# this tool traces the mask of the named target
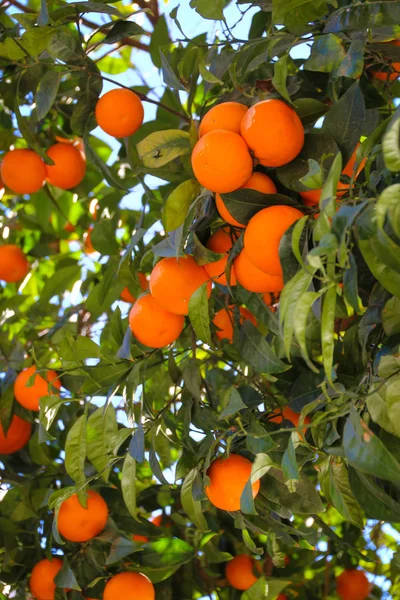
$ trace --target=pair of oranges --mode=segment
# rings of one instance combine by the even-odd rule
[[[44,376],[39,375],[35,366],[32,366],[25,369],[18,374],[14,383],[14,395],[17,402],[24,408],[35,412],[39,411],[39,407],[40,399],[50,393],[54,395],[60,390],[61,385],[56,372],[52,370],[47,370]],[[0,423],[0,454],[11,454],[20,450],[24,447],[29,440],[31,435],[32,425],[14,413],[7,431],[5,433]],[[27,383],[30,378],[34,378],[31,386],[27,388]],[[53,389],[49,392],[49,386]]]
[[[53,186],[66,190],[71,189],[79,185],[85,176],[86,164],[84,153],[77,146],[75,141],[64,140],[49,147],[47,154],[53,161],[54,165],[46,165],[40,156],[31,149],[15,149],[8,152],[4,155],[1,165],[1,177],[4,185],[17,194],[30,194],[40,191],[46,179]]]
[[[122,572],[110,578],[104,589],[103,596],[103,600],[119,600],[123,598],[127,600],[134,600],[138,598],[141,600],[155,600],[155,590],[153,585],[149,579],[143,574],[134,572]],[[54,600],[56,587],[54,580],[56,576],[62,567],[62,562],[59,558],[53,557],[52,560],[45,559],[37,563],[32,570],[29,585],[32,596],[37,600]],[[85,600],[93,600],[90,597]]]

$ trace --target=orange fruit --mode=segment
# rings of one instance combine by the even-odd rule
[[[156,526],[156,527],[160,527],[162,524],[163,518],[162,514],[154,517],[150,520],[152,524]]]
[[[266,292],[263,295],[263,299],[265,303],[267,306],[271,306],[273,303],[273,298],[271,294],[272,293]]]
[[[204,265],[204,269],[209,277],[213,281],[222,285],[227,285],[227,280],[225,272],[228,260],[228,255],[233,245],[234,241],[230,233],[229,228],[222,228],[215,232],[209,239],[206,244],[206,247],[210,250],[217,253],[224,253],[227,255],[217,261],[210,263]],[[232,265],[230,273],[230,286],[236,285],[236,277],[235,275],[234,266]]]
[[[238,283],[243,287],[249,291],[258,293],[269,292],[277,292],[283,290],[284,284],[282,274],[276,276],[265,273],[259,269],[253,264],[244,249],[241,252],[234,261],[235,272]]]
[[[251,475],[252,465],[251,461],[241,455],[231,454],[227,459],[218,458],[212,462],[207,472],[207,474],[210,479],[210,485],[205,487],[205,492],[208,498],[213,505],[221,510],[232,511],[240,510],[240,499],[243,491]],[[260,480],[251,485],[253,498],[257,497],[260,487]]]
[[[62,561],[58,558],[53,557],[51,561],[47,559],[42,560],[33,567],[29,583],[31,593],[36,600],[54,600],[56,587],[54,580],[55,577],[62,567]]]
[[[72,223],[68,222],[67,222],[64,227],[64,230],[69,233],[70,233],[74,232],[76,228],[75,227]]]
[[[135,303],[136,299],[130,292],[128,287],[125,287],[122,291],[119,298],[125,302],[133,304]],[[149,289],[149,283],[145,275],[145,274],[138,272],[137,274],[141,288],[145,291]]]
[[[104,499],[96,491],[90,490],[87,493],[87,504],[85,509],[80,503],[76,493],[66,499],[61,505],[58,517],[58,528],[61,535],[66,539],[73,542],[85,542],[97,536],[105,527],[108,517],[108,508]]]
[[[272,416],[269,421],[274,423],[281,424],[283,420],[290,421],[296,429],[299,425],[300,419],[300,414],[293,411],[290,407],[286,406],[283,410],[277,409],[273,411]],[[307,424],[311,423],[311,418],[307,415],[304,420],[304,424]],[[305,434],[307,430],[306,426],[303,430],[303,434]]]
[[[240,126],[242,118],[246,113],[249,107],[237,102],[224,102],[211,108],[203,118],[200,124],[199,131],[199,135],[200,137],[211,131],[218,130],[222,130],[231,131],[240,134]]]
[[[320,200],[322,189],[315,189],[313,190],[306,191],[304,192],[300,192],[300,197],[302,198],[304,206],[314,206],[318,205]]]
[[[215,333],[220,340],[227,339],[231,344],[233,340],[233,326],[235,317],[234,312],[235,306],[233,304],[227,308],[220,309],[215,315],[213,321],[214,325],[219,329]],[[253,314],[245,307],[239,307],[239,319],[241,324],[246,320],[250,320],[257,327],[257,322]]]
[[[275,205],[261,210],[251,218],[244,234],[244,248],[249,259],[257,268],[266,273],[277,276],[282,276],[282,269],[279,257],[279,244],[283,235],[290,226],[304,215],[299,210],[290,206],[280,205]]]
[[[283,594],[279,594],[279,595],[276,600],[288,600],[287,596]]]
[[[4,155],[1,165],[1,177],[4,185],[17,194],[31,194],[40,190],[44,183],[46,176],[46,169],[45,164],[38,154],[31,150],[27,149],[16,149],[10,151]]]
[[[103,600],[155,600],[155,590],[153,585],[149,579],[143,574],[134,572],[123,572],[112,577],[107,583],[104,589],[103,596]]]
[[[11,454],[18,451],[23,448],[30,438],[32,427],[32,425],[18,416],[17,415],[13,415],[11,422],[6,434],[5,433],[0,422],[0,454]]]
[[[67,190],[75,187],[81,183],[85,175],[86,169],[86,163],[79,150],[73,145],[66,143],[56,143],[48,149],[47,154],[53,161],[55,165],[46,165],[47,179],[50,184],[56,187]]]
[[[29,270],[29,264],[23,251],[16,245],[12,244],[6,244],[1,246],[0,247],[0,279],[8,283],[18,282],[26,276]]]
[[[95,116],[98,126],[104,131],[110,135],[117,138],[121,138],[133,135],[143,123],[144,115],[143,105],[139,97],[131,90],[121,88],[108,91],[98,100],[95,110]]]
[[[49,370],[44,374],[37,374],[37,369],[35,365],[26,368],[18,374],[14,383],[14,394],[15,398],[20,405],[29,410],[35,411],[39,411],[39,404],[42,397],[49,395],[59,395],[56,390],[60,390],[61,384],[55,371]],[[33,385],[27,387],[27,381],[35,374]]]
[[[211,293],[211,282],[204,268],[196,263],[193,257],[188,256],[177,258],[164,258],[155,265],[150,276],[150,290],[153,297],[159,306],[172,313],[183,315],[188,314],[188,307],[190,298],[197,289],[203,284],[208,282],[208,298]]]
[[[258,578],[254,573],[254,570],[258,565],[254,559],[248,555],[243,554],[235,557],[226,564],[225,574],[228,581],[233,588],[244,591],[248,589],[255,584]]]
[[[253,172],[249,178],[240,189],[251,189],[266,194],[273,194],[277,192],[275,184],[269,176],[259,172]],[[244,228],[245,226],[237,221],[229,212],[220,195],[221,194],[216,194],[216,206],[220,217],[230,224],[237,227]]]
[[[270,99],[259,102],[249,109],[241,121],[241,134],[248,146],[262,165],[269,167],[279,167],[292,161],[300,152],[304,143],[304,129],[300,119],[295,111],[281,100],[275,99]]]
[[[87,232],[85,232],[83,236],[83,240],[84,252],[87,254],[92,254],[96,252],[98,251],[94,248],[94,247],[91,241],[91,231],[93,230],[93,226],[90,226]]]
[[[137,299],[130,311],[129,316],[129,325],[132,332],[139,342],[147,346],[154,348],[162,348],[174,342],[180,335],[184,326],[184,316],[169,312],[163,308],[156,302],[150,293]]]
[[[201,137],[193,149],[191,160],[195,176],[201,185],[214,192],[227,193],[240,188],[249,178],[252,172],[253,162],[246,144],[240,135],[231,131],[215,130]]]
[[[336,587],[338,596],[342,600],[365,600],[369,595],[371,587],[370,583],[364,572],[356,569],[350,569],[342,572],[340,576],[336,580]]]

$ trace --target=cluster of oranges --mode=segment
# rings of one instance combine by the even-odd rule
[[[38,412],[41,398],[49,394],[49,388],[51,387],[51,394],[56,395],[62,386],[55,371],[51,370],[47,370],[44,376],[39,375],[35,366],[27,367],[17,375],[14,384],[14,396],[17,402],[24,408],[34,412]],[[30,439],[32,425],[14,413],[7,432],[5,433],[0,422],[0,454],[11,454],[22,449]],[[32,385],[27,385],[32,380]]]

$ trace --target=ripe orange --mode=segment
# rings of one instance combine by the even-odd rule
[[[267,306],[271,306],[273,303],[273,297],[270,292],[265,292],[263,295],[263,299],[265,303]]]
[[[249,109],[243,118],[241,125],[241,134],[248,146],[262,165],[269,167],[279,167],[292,161],[300,152],[304,143],[304,129],[300,119],[295,111],[281,100],[275,99],[270,99],[259,102]]]
[[[163,308],[156,302],[150,293],[137,299],[130,311],[129,316],[129,325],[132,332],[139,342],[147,346],[154,348],[162,348],[174,342],[180,335],[184,326],[184,316],[169,312]]]
[[[102,497],[96,491],[90,490],[87,493],[87,504],[85,509],[80,503],[77,494],[73,494],[62,503],[58,517],[58,528],[61,535],[66,539],[73,542],[85,542],[97,536],[105,527],[108,517],[108,508],[106,503]]]
[[[315,206],[319,204],[321,196],[322,189],[315,189],[307,191],[303,192],[299,192],[302,199],[305,206]]]
[[[356,569],[344,570],[336,581],[336,585],[337,593],[341,600],[365,600],[368,596],[370,592],[371,586],[364,572]]]
[[[225,574],[228,581],[233,588],[244,591],[248,589],[255,584],[258,578],[254,573],[254,569],[259,565],[251,556],[243,554],[235,557],[225,565]]]
[[[15,149],[5,154],[2,160],[1,167],[1,177],[4,185],[17,194],[31,194],[40,190],[44,183],[46,176],[46,171],[45,164],[38,154],[31,150],[27,149]]]
[[[297,209],[289,206],[279,205],[275,205],[261,210],[251,218],[244,235],[244,247],[248,258],[257,268],[266,273],[277,276],[282,276],[282,269],[279,257],[279,243],[285,231],[304,215]]]
[[[217,261],[210,263],[204,265],[204,269],[211,280],[218,283],[222,285],[227,285],[227,278],[225,272],[228,260],[228,255],[233,245],[234,241],[230,233],[229,228],[222,228],[215,232],[209,239],[206,244],[206,247],[210,250],[217,253],[224,253],[227,255]],[[233,264],[230,273],[230,285],[232,286],[236,285],[236,278]]]
[[[51,561],[47,559],[42,560],[33,567],[29,583],[30,590],[33,596],[37,600],[54,600],[56,585],[54,582],[54,578],[62,567],[62,561],[58,558],[53,557]]]
[[[150,276],[150,290],[153,297],[159,306],[172,313],[183,315],[188,314],[188,307],[190,298],[195,291],[204,283],[209,282],[208,289],[208,298],[211,293],[211,282],[204,268],[198,265],[191,256],[177,258],[164,258],[156,264]]]
[[[149,579],[143,574],[134,572],[123,572],[112,577],[107,583],[104,589],[103,596],[103,600],[155,600],[155,590],[153,585]]]
[[[231,454],[227,459],[218,458],[212,462],[207,472],[207,474],[210,479],[210,485],[206,486],[205,491],[208,498],[213,505],[221,510],[232,511],[240,510],[240,499],[243,491],[251,475],[252,464],[250,460],[240,455],[235,454]],[[252,493],[254,499],[257,495],[260,488],[260,482],[258,479],[252,486]]]
[[[215,333],[220,340],[227,339],[231,344],[233,340],[233,326],[235,317],[234,312],[235,306],[233,304],[227,308],[220,309],[215,315],[213,321],[214,325],[219,329]],[[253,314],[245,307],[239,307],[240,318],[240,323],[242,323],[246,320],[250,320],[257,327],[257,322]]]
[[[143,123],[144,115],[143,105],[139,97],[131,90],[121,88],[109,91],[102,96],[97,102],[95,110],[95,116],[97,123],[101,129],[110,135],[117,138],[121,138],[133,135]]]
[[[253,163],[248,148],[240,135],[231,131],[216,130],[204,135],[196,144],[192,153],[192,165],[195,176],[201,185],[214,192],[227,193],[240,188],[249,178],[252,172]]]
[[[276,276],[265,273],[256,267],[249,258],[245,250],[243,250],[237,257],[234,262],[235,272],[237,280],[241,286],[250,291],[258,293],[269,292],[278,292],[282,290],[284,286],[282,274]]]
[[[300,419],[300,414],[293,411],[290,407],[286,406],[283,410],[277,409],[273,411],[272,416],[269,421],[274,423],[281,424],[283,420],[290,421],[296,429],[299,425]],[[304,420],[304,424],[307,424],[311,423],[311,418],[307,415]],[[307,430],[307,426],[303,430],[303,434],[305,434]]]
[[[225,130],[234,132],[240,135],[240,126],[242,118],[246,113],[249,107],[237,102],[225,102],[215,106],[209,110],[200,123],[199,132],[200,137],[211,131],[218,130]]]
[[[157,515],[151,519],[152,524],[156,526],[156,527],[160,527],[162,525],[163,517],[162,515]]]
[[[23,448],[30,438],[32,428],[31,424],[16,415],[13,415],[10,425],[5,436],[1,423],[0,424],[0,454],[8,455],[18,451]]]
[[[136,299],[130,292],[128,287],[125,287],[122,291],[119,298],[125,302],[133,304],[135,303]],[[138,272],[137,274],[141,288],[145,291],[149,289],[149,283],[145,275],[145,274]]]
[[[86,163],[79,150],[73,145],[66,143],[56,143],[48,149],[47,154],[53,161],[55,165],[46,165],[47,179],[50,184],[56,187],[67,190],[75,187],[81,183],[85,175],[86,169]]]
[[[240,189],[251,189],[267,194],[273,194],[277,192],[275,184],[269,176],[259,172],[253,172],[250,177]],[[220,195],[221,194],[216,194],[216,205],[219,215],[228,223],[237,227],[244,228],[245,226],[232,217],[225,205]]]
[[[24,253],[22,251],[17,245],[11,244],[6,244],[0,247],[0,280],[10,283],[18,282],[26,276],[29,270],[29,264]]]
[[[28,410],[39,411],[39,404],[42,397],[49,395],[59,395],[56,390],[61,389],[61,384],[55,371],[49,370],[44,374],[36,374],[33,385],[27,387],[28,380],[38,371],[35,365],[26,368],[18,374],[14,383],[14,396],[18,403]]]

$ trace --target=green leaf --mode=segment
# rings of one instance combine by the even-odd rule
[[[213,20],[223,20],[223,10],[226,4],[225,0],[190,0],[190,7],[195,9],[198,14],[200,14],[203,18]]]
[[[384,231],[385,220],[387,217],[393,230],[398,237],[400,237],[400,184],[389,185],[381,194],[376,204],[376,218],[378,227],[383,233]]]
[[[337,71],[337,75],[340,77],[347,77],[355,79],[359,79],[363,73],[364,65],[364,39],[360,39],[353,39],[347,52],[346,56]]]
[[[335,347],[334,330],[336,303],[336,286],[334,285],[328,289],[328,290],[324,296],[322,305],[321,324],[321,337],[323,362],[325,373],[328,381],[333,387],[333,379],[332,375],[334,351]]]
[[[309,171],[299,180],[306,188],[315,189],[319,189],[323,187],[323,172],[321,167],[319,163],[313,159],[308,159]]]
[[[274,352],[264,337],[250,321],[246,320],[243,324],[240,329],[238,349],[243,359],[259,373],[272,374],[280,373],[289,369],[289,366],[282,362]]]
[[[138,463],[143,463],[145,459],[145,438],[143,425],[139,421],[137,428],[132,437],[130,441],[129,448],[129,453]]]
[[[349,472],[349,480],[352,492],[355,498],[364,510],[368,518],[392,522],[399,522],[400,518],[400,510],[399,503],[395,500],[374,482],[372,478],[355,469],[350,467]]]
[[[103,44],[113,44],[125,38],[140,36],[144,35],[145,33],[144,29],[134,21],[125,21],[121,20],[115,22],[105,37],[102,41]]]
[[[293,105],[296,112],[302,121],[303,125],[308,125],[314,123],[329,110],[328,106],[324,103],[316,99],[312,98],[299,98],[293,101]]]
[[[283,334],[285,351],[288,358],[290,357],[290,351],[294,330],[294,326],[295,314],[294,310],[298,301],[307,291],[313,278],[314,271],[310,273],[302,270],[300,270],[285,286],[281,294],[280,301],[280,317],[281,327],[283,324]]]
[[[397,109],[383,137],[382,148],[386,167],[393,172],[399,172],[400,170],[400,110]]]
[[[87,456],[89,460],[106,483],[110,474],[110,467],[107,467],[109,456],[109,452],[110,442],[113,436],[117,435],[118,428],[115,410],[111,403],[104,412],[103,408],[96,409],[88,418],[87,423]]]
[[[192,295],[189,300],[189,317],[192,325],[198,339],[211,346],[212,346],[208,300],[208,292],[209,286],[207,282],[199,287]]]
[[[59,410],[65,401],[58,396],[43,396],[40,400],[40,404],[39,421],[44,431],[48,431],[55,419]],[[41,444],[45,440],[50,438],[55,439],[50,436],[43,436],[42,429],[39,432],[39,440]]]
[[[78,2],[73,2],[68,5],[73,6],[81,13],[88,13],[92,12],[110,14],[108,15],[113,15],[121,17],[123,16],[115,7],[107,5],[108,4],[101,3],[94,1],[82,1]]]
[[[386,1],[370,1],[366,3],[357,3],[353,5],[347,5],[332,13],[325,27],[325,32],[356,31],[361,31],[376,27],[381,28],[387,26],[394,26],[400,24],[400,7],[396,2]]]
[[[239,392],[236,388],[232,388],[229,398],[228,403],[222,411],[219,417],[219,420],[227,419],[243,409],[247,409],[247,405],[243,401]]]
[[[181,501],[182,507],[185,512],[194,525],[199,529],[206,532],[209,528],[206,520],[203,514],[203,510],[200,501],[195,499],[193,495],[193,486],[199,474],[197,466],[189,472],[182,483],[181,492]]]
[[[85,483],[86,478],[84,469],[87,449],[86,442],[86,413],[77,419],[68,432],[65,445],[65,470],[78,487]]]
[[[63,564],[61,568],[53,579],[57,587],[74,590],[82,590],[78,583],[76,577],[69,564],[67,557],[64,557]]]
[[[336,509],[346,520],[351,522],[362,530],[364,523],[363,516],[358,503],[354,498],[350,487],[347,469],[344,463],[333,460],[329,462],[329,487],[330,495],[333,505]]]
[[[286,479],[291,482],[295,482],[299,481],[300,477],[299,470],[296,457],[296,454],[293,442],[293,434],[289,438],[288,447],[283,455],[281,465],[283,474]]]
[[[140,572],[150,577],[154,584],[169,577],[182,565],[193,560],[194,554],[193,548],[184,540],[177,538],[169,537],[165,537],[145,545],[140,554],[141,563]]]
[[[46,282],[40,294],[40,302],[44,305],[48,303],[53,296],[62,296],[66,291],[72,287],[80,275],[81,269],[78,264],[73,265],[58,269]]]
[[[213,85],[223,85],[223,81],[222,81],[207,69],[205,65],[201,60],[199,63],[199,72],[204,81]]]
[[[186,217],[189,211],[190,206],[199,194],[201,188],[196,179],[191,179],[181,183],[168,197],[162,209],[162,221],[164,228],[167,233],[176,229],[185,222]]]
[[[342,44],[342,40],[337,36],[332,34],[320,36],[315,37],[312,46],[310,56],[304,65],[305,70],[330,73],[341,64],[345,57],[345,52]]]
[[[110,552],[106,561],[106,565],[114,564],[120,562],[125,558],[134,552],[140,550],[140,545],[136,542],[127,539],[123,537],[118,537],[112,542]]]
[[[267,473],[271,470],[274,464],[271,458],[267,454],[261,453],[256,455],[256,457],[252,465],[251,477],[246,484],[240,499],[240,508],[243,513],[256,515],[257,513],[254,503],[252,485],[263,477]]]
[[[241,595],[241,600],[276,600],[277,596],[292,582],[289,580],[269,578],[263,576],[258,579],[257,582]]]
[[[40,80],[37,88],[36,97],[36,108],[39,121],[46,116],[53,104],[57,95],[61,79],[59,72],[52,70],[48,70]]]
[[[161,59],[161,65],[163,77],[164,82],[167,87],[172,89],[179,90],[187,91],[186,88],[175,72],[173,68],[170,64],[167,57],[161,48],[159,51]]]
[[[365,422],[361,420],[356,411],[353,408],[345,425],[343,435],[343,449],[346,457],[350,464],[354,467],[365,473],[378,477],[385,480],[391,481],[395,484],[400,485],[400,465],[383,443],[368,427]]]
[[[179,156],[186,155],[191,152],[189,136],[187,132],[175,129],[171,129],[152,133],[136,145],[139,156],[145,166],[155,168],[161,167]]]
[[[122,469],[121,478],[121,488],[124,501],[127,508],[132,517],[136,519],[137,512],[136,499],[136,460],[128,453],[125,458]]]
[[[221,194],[221,197],[227,209],[234,219],[243,224],[247,224],[251,217],[260,210],[270,206],[279,205],[295,206],[301,208],[294,200],[282,194],[265,194],[249,188],[244,188],[229,193]]]
[[[70,29],[57,29],[54,30],[47,46],[47,50],[51,56],[64,62],[76,61],[78,58],[82,58],[83,54],[79,39]],[[40,29],[40,33],[44,30]]]
[[[85,150],[88,160],[92,162],[97,168],[109,184],[111,186],[121,190],[126,190],[127,189],[124,184],[120,179],[118,175],[113,173],[112,171],[94,150],[91,146],[87,135],[84,135],[85,146]],[[104,224],[107,221],[103,221]]]
[[[274,75],[272,80],[272,84],[282,97],[286,99],[291,104],[291,99],[288,91],[286,82],[287,80],[287,68],[288,54],[282,56],[278,61],[274,63]]]
[[[37,25],[40,27],[43,27],[49,24],[49,19],[50,21],[47,5],[47,1],[45,0],[41,0],[41,6],[37,21]]]
[[[268,473],[263,476],[261,487],[261,493],[271,501],[288,509],[295,514],[318,514],[324,510],[321,500],[313,482],[304,475],[300,474],[300,479],[296,486],[294,491],[289,492],[284,476],[281,470],[273,468]]]
[[[276,335],[280,335],[279,323],[276,315],[266,304],[261,295],[250,292],[244,289],[238,284],[235,288],[239,295],[240,299],[257,319],[260,322],[265,324],[270,332]]]
[[[161,68],[161,54],[160,50],[163,46],[167,46],[170,42],[168,27],[165,15],[161,14],[156,23],[152,34],[149,46],[149,50],[152,61],[155,66],[159,69]]]
[[[321,292],[315,292],[309,291],[302,294],[296,304],[294,309],[295,319],[293,319],[294,331],[295,336],[299,345],[302,356],[310,369],[318,374],[319,370],[310,360],[307,348],[307,341],[306,337],[307,331],[307,322],[314,302],[321,296]]]
[[[110,255],[115,253],[118,248],[118,244],[115,238],[115,228],[111,220],[102,220],[97,222],[90,234],[91,241],[94,248],[103,255]]]
[[[355,82],[329,111],[326,116],[323,126],[323,132],[331,135],[336,142],[343,156],[343,164],[346,165],[350,159],[362,134],[366,115],[364,95],[361,90],[358,82]]]
[[[393,297],[388,300],[382,312],[382,322],[386,335],[390,336],[400,334],[400,297]]]

